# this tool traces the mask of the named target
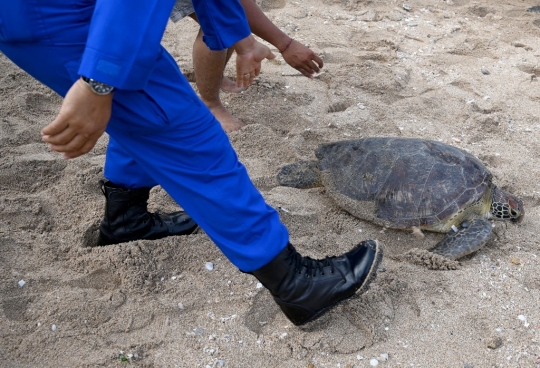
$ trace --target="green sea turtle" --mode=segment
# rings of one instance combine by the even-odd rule
[[[318,161],[303,161],[283,167],[278,175],[279,185],[300,188],[324,186],[328,195],[342,208],[357,217],[388,228],[422,230],[447,233],[446,237],[430,251],[452,259],[457,259],[480,249],[489,239],[492,233],[491,219],[506,220],[517,223],[522,221],[524,214],[523,202],[515,196],[498,188],[492,182],[492,175],[479,159],[458,148],[438,142],[424,139],[379,137],[353,140],[322,144],[314,151]]]

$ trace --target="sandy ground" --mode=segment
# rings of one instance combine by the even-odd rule
[[[380,273],[368,292],[343,303],[318,320],[299,329],[291,324],[253,277],[237,271],[203,233],[154,241],[140,241],[105,247],[91,247],[96,227],[103,213],[104,198],[99,189],[107,137],[103,137],[91,154],[67,162],[40,141],[39,129],[52,120],[60,105],[60,99],[0,56],[0,367],[369,367],[377,363],[379,367],[540,367],[540,243],[538,239],[540,207],[540,80],[540,14],[526,9],[539,4],[532,1],[411,0],[406,2],[338,0],[265,0],[260,4],[277,26],[316,51],[325,61],[324,72],[311,81],[284,63],[264,62],[262,75],[246,92],[236,95],[222,94],[229,110],[249,125],[229,136],[253,179],[271,205],[278,209],[290,230],[292,243],[307,256],[320,257],[342,253],[364,238],[377,238],[386,248]],[[398,136],[436,139],[468,150],[481,159],[492,172],[498,185],[524,199],[526,218],[520,225],[496,223],[496,237],[484,248],[456,264],[455,270],[436,270],[403,257],[413,249],[430,249],[443,235],[431,233],[420,241],[409,232],[382,229],[353,217],[333,203],[320,188],[305,190],[277,187],[274,178],[281,165],[313,157],[313,150],[319,143],[368,136]],[[191,19],[170,25],[163,41],[188,76],[192,75],[191,47],[197,28]],[[150,208],[164,212],[178,207],[159,187],[152,191]]]

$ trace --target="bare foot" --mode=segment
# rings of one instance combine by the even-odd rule
[[[227,111],[223,105],[220,105],[215,107],[211,107],[210,110],[216,119],[220,122],[223,129],[228,133],[241,129],[245,125],[242,121],[237,118],[233,116]]]
[[[221,85],[221,89],[226,92],[235,93],[239,93],[245,90],[247,88],[241,87],[237,87],[236,82],[233,81],[226,77],[223,77]]]

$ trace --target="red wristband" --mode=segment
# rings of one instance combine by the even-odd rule
[[[292,37],[285,47],[281,50],[279,50],[281,54],[286,51],[293,41],[294,40]]]

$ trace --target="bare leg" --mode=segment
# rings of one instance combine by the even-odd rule
[[[228,51],[212,51],[205,45],[202,39],[203,34],[200,29],[194,43],[193,50],[193,61],[195,78],[201,99],[220,123],[226,132],[230,132],[242,128],[245,124],[237,118],[231,115],[224,107],[220,99],[220,88],[233,92],[239,92],[242,90],[231,90],[230,81],[226,77],[224,82],[223,72],[228,58]]]

